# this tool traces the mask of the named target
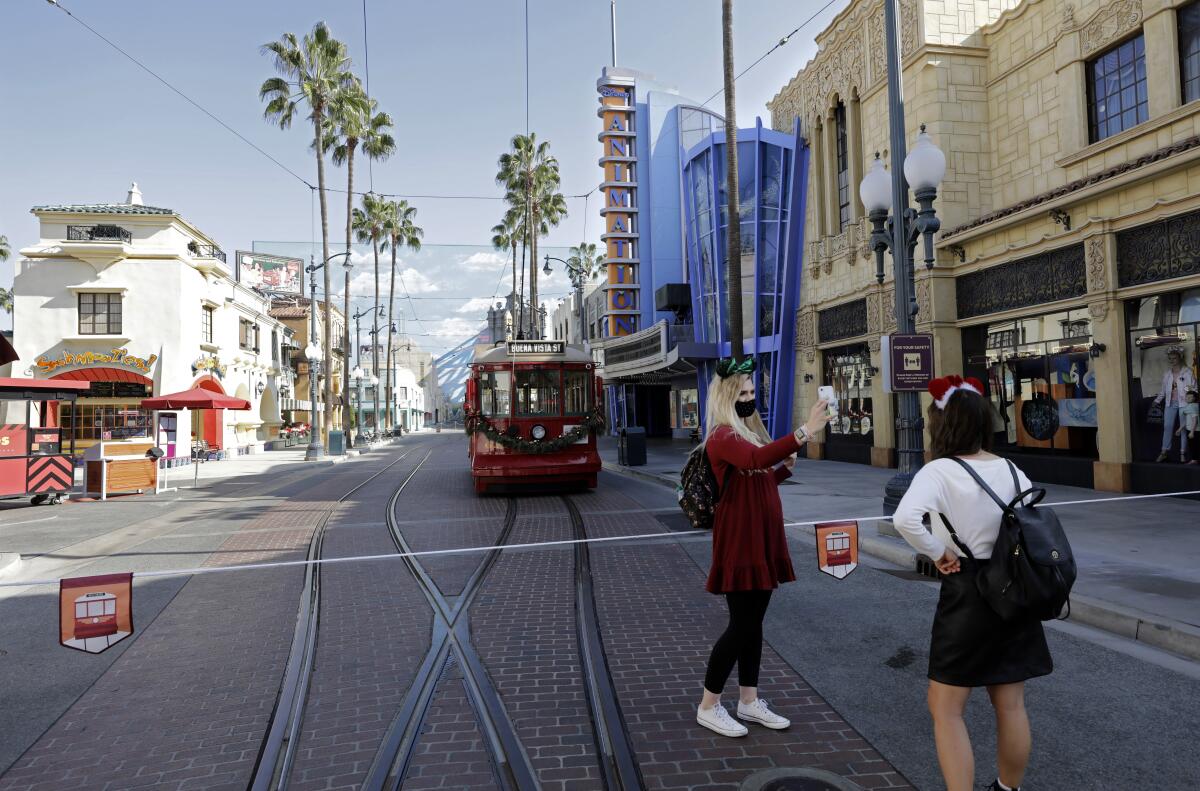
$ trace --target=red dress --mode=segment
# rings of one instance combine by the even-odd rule
[[[722,426],[706,442],[706,452],[722,491],[716,508],[713,533],[713,560],[706,586],[708,592],[721,594],[735,591],[770,590],[795,579],[785,536],[781,501],[778,490],[779,483],[792,475],[786,467],[770,469],[801,448],[793,433],[760,448],[743,439],[730,427]]]

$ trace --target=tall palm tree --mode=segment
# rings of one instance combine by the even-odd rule
[[[504,215],[502,222],[492,227],[492,242],[495,249],[507,251],[511,248],[512,264],[512,299],[509,307],[515,308],[517,296],[517,249],[524,232],[521,223],[519,207],[511,207]]]
[[[354,156],[359,147],[368,159],[384,160],[395,151],[396,143],[390,132],[393,122],[388,114],[377,110],[377,102],[368,98],[359,80],[355,79],[351,85],[339,92],[331,104],[325,120],[326,150],[331,151],[333,163],[338,166],[345,164],[347,168],[346,252],[352,249],[352,226],[354,191]],[[347,267],[345,274],[344,312],[347,317],[351,316],[350,303],[350,271]],[[350,409],[343,411],[343,427],[346,437],[351,436]],[[345,323],[344,349],[350,354],[349,318]]]
[[[319,22],[299,41],[294,33],[284,33],[279,40],[263,45],[260,51],[273,57],[278,76],[265,80],[260,88],[260,98],[267,101],[264,117],[285,129],[290,127],[300,103],[304,102],[310,109],[309,118],[313,124],[321,223],[323,261],[328,261],[330,255],[329,244],[328,213],[324,166],[325,150],[323,128],[327,110],[339,93],[352,85],[354,81],[345,44],[333,38],[326,23]],[[324,390],[324,429],[328,432],[332,419],[332,324],[330,290],[331,277],[329,267],[324,266],[323,273],[325,299],[323,340],[325,377]],[[316,311],[316,295],[312,294],[313,310]]]
[[[560,182],[559,163],[549,152],[549,142],[538,142],[534,133],[527,135],[517,135],[512,138],[510,151],[501,155],[498,161],[497,183],[506,187],[510,192],[524,196],[527,245],[530,252],[529,271],[530,295],[529,299],[534,335],[538,335],[537,266],[537,249],[539,237],[544,234],[541,228],[557,225],[566,215],[565,200],[559,191]]]
[[[379,256],[381,242],[385,244],[388,237],[387,230],[387,223],[391,211],[389,202],[385,198],[369,193],[362,197],[362,209],[354,208],[352,214],[352,224],[358,242],[371,244],[374,256],[374,303],[375,309],[372,315],[372,375],[377,377],[379,368],[378,349],[378,316],[380,304],[379,283]],[[379,389],[377,383],[374,388],[374,429],[379,431]]]
[[[11,313],[13,309],[13,294],[10,289],[0,288],[0,308],[6,312]],[[9,257],[11,252],[9,243],[5,235],[0,235],[0,261],[6,261]]]
[[[740,201],[738,182],[737,127],[735,108],[735,81],[732,24],[732,0],[722,0],[722,38],[725,106],[727,219],[726,238],[726,309],[728,320],[732,358],[741,361],[743,354],[743,336]]]
[[[574,271],[579,272],[582,280],[590,280],[606,270],[607,264],[605,254],[597,252],[597,245],[589,242],[582,242],[579,246],[570,248],[567,261]]]
[[[405,199],[389,204],[389,214],[386,226],[391,254],[391,265],[387,319],[388,330],[386,352],[386,392],[389,427],[393,425],[392,367],[393,323],[394,296],[396,276],[397,252],[399,248],[406,247],[414,252],[420,251],[423,230],[412,222],[418,210],[410,205]]]

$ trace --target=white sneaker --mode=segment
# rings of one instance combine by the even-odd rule
[[[719,734],[729,737],[741,737],[747,735],[748,729],[733,719],[723,705],[718,703],[709,710],[698,706],[697,715],[697,723]]]
[[[752,704],[739,703],[737,709],[737,715],[740,719],[752,721],[771,729],[784,729],[790,726],[790,720],[771,711],[763,699],[757,698]]]

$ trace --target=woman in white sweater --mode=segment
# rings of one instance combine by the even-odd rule
[[[938,760],[949,791],[969,791],[974,788],[974,758],[963,714],[972,687],[986,687],[996,715],[998,776],[991,791],[1019,789],[1027,765],[1032,738],[1024,703],[1024,681],[1051,673],[1053,666],[1040,620],[1034,618],[1014,622],[1001,620],[980,595],[976,586],[976,574],[988,564],[1001,524],[1001,510],[961,465],[968,464],[1001,498],[1010,501],[1031,487],[1028,478],[1009,462],[990,453],[993,435],[991,410],[979,381],[953,376],[935,380],[928,387],[935,400],[928,413],[933,460],[918,472],[892,518],[895,527],[909,544],[935,562],[943,577],[930,643],[928,703],[933,720]],[[928,514],[930,529],[922,523]]]

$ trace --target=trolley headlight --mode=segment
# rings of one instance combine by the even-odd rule
[[[534,440],[543,440],[546,435],[546,428],[539,424],[533,426],[531,430],[531,435]]]

